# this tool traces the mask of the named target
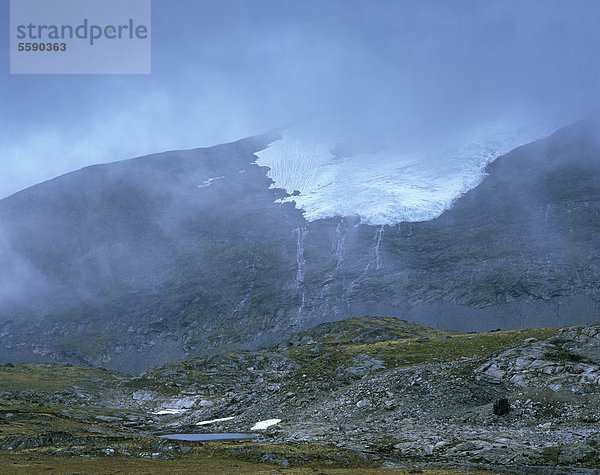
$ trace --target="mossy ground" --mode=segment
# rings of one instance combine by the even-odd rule
[[[490,357],[499,352],[519,345],[528,338],[544,340],[557,334],[558,328],[542,328],[518,330],[508,330],[465,334],[450,332],[442,332],[425,327],[415,326],[422,329],[415,328],[403,338],[373,343],[353,343],[354,333],[350,333],[342,338],[335,339],[327,337],[317,343],[291,349],[290,354],[301,366],[301,370],[313,376],[327,376],[341,366],[347,366],[352,358],[360,354],[364,354],[383,361],[387,368],[428,363],[441,363],[465,358],[474,359]]]
[[[307,474],[358,474],[393,473],[404,474],[415,473],[448,475],[469,473],[474,475],[494,473],[481,470],[468,470],[415,467],[399,469],[384,469],[373,467],[347,467],[343,468],[327,467],[295,467],[284,469],[276,465],[250,462],[231,457],[223,457],[217,454],[211,456],[201,452],[197,455],[168,460],[147,459],[122,456],[72,457],[46,455],[37,451],[23,451],[17,454],[0,454],[0,474],[38,474],[45,473],[83,474],[110,473],[145,474],[190,474],[211,474],[215,473],[232,474],[244,473],[259,474],[281,473],[302,475]]]
[[[60,364],[47,364],[40,363],[36,364],[5,365],[0,367],[0,391],[29,391],[33,390],[50,391],[57,391],[71,389],[75,386],[92,387],[97,390],[99,385],[113,385],[128,378],[124,374],[93,367],[82,367]]]
[[[390,317],[354,317],[339,321],[321,324],[309,330],[298,333],[298,337],[311,336],[323,343],[338,344],[345,344],[352,343],[355,338],[365,331],[384,329],[399,339],[414,337],[431,337],[458,334],[458,332],[439,330],[408,321]]]

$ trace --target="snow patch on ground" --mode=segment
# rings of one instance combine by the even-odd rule
[[[257,422],[254,426],[252,426],[250,430],[254,431],[257,430],[263,430],[273,425],[275,425],[281,422],[281,419],[270,419],[266,420]]]
[[[154,415],[171,415],[180,414],[193,407],[198,403],[200,396],[185,396],[187,397],[173,398],[168,400],[162,401],[158,408],[155,405],[155,411],[151,413]],[[134,399],[143,400],[156,400],[156,396],[149,392],[143,393],[137,392],[133,394]],[[204,401],[200,401],[201,406]]]
[[[226,421],[234,419],[234,415],[230,417],[220,418],[211,420],[201,421],[196,423],[196,425],[206,425],[214,423]]]
[[[226,178],[224,177],[226,176],[218,176],[220,177],[216,177],[210,178],[202,182],[202,184],[198,185],[198,188],[206,187],[211,185],[213,181],[214,181]]]
[[[179,414],[185,412],[185,410],[181,409],[163,409],[165,410],[160,410],[155,412],[151,412],[151,414],[156,415],[174,415]]]

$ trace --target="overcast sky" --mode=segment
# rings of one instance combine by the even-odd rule
[[[393,135],[394,140],[421,141],[461,134],[482,122],[505,121],[567,120],[587,114],[598,105],[600,82],[600,2],[596,0],[538,1],[308,0],[152,0],[152,75],[143,76],[9,75],[9,0],[1,0],[0,97],[0,198],[56,175],[94,163],[112,161],[169,149],[206,146],[259,133],[293,120],[326,116],[329,122],[356,133]]]

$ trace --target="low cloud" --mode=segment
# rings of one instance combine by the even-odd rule
[[[600,34],[597,27],[600,5],[597,1],[416,2],[342,0],[290,2],[233,0],[212,2],[153,0],[153,73],[149,76],[5,76],[0,79],[0,97],[4,105],[0,117],[0,197],[56,175],[94,163],[107,162],[170,149],[206,146],[262,132],[293,120],[324,120],[328,125],[323,134],[352,136],[358,139],[417,147],[467,134],[482,123],[503,122],[533,123],[545,119],[566,123],[597,108],[600,89]]]

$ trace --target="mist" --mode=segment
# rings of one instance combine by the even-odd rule
[[[467,1],[303,1],[153,1],[153,43],[152,74],[147,76],[40,76],[7,75],[8,44],[2,53],[6,73],[1,76],[0,198],[54,176],[94,163],[109,162],[160,151],[207,146],[261,133],[294,121],[313,123],[322,136],[380,143],[397,148],[416,150],[470,135],[475,129],[496,124],[533,124],[550,121],[562,125],[590,113],[598,106],[600,34],[596,26],[600,5],[594,1],[527,1],[489,2]],[[8,16],[8,3],[2,5],[2,16]]]
[[[0,227],[0,312],[6,312],[10,307],[29,303],[43,296],[51,288],[45,276],[25,257],[15,252],[10,245],[2,229]]]

